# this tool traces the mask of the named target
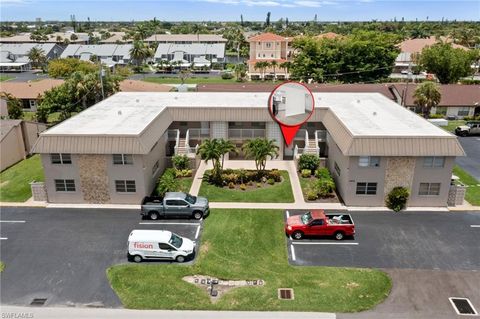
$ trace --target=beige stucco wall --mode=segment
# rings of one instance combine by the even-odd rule
[[[345,202],[349,200],[348,197],[348,186],[349,166],[349,162],[348,157],[344,156],[337,145],[333,140],[329,134],[327,134],[328,154],[327,162],[327,166],[330,172],[335,181],[337,190],[338,193]],[[340,169],[340,176],[334,168],[335,161]]]
[[[85,203],[82,190],[81,189],[79,169],[79,155],[71,154],[72,164],[52,164],[51,161],[50,154],[41,154],[42,165],[43,165],[45,176],[45,184],[47,191],[49,202],[56,203]],[[54,179],[71,179],[75,180],[76,192],[56,192]]]
[[[26,154],[24,148],[21,129],[20,125],[11,129],[9,133],[3,138],[0,144],[0,170],[2,171],[25,158]]]
[[[106,155],[89,155],[78,155],[78,165],[80,180],[79,186],[81,186],[85,202],[98,204],[110,202],[110,194],[108,182]]]
[[[47,129],[47,128],[46,124],[40,123],[30,122],[24,121],[22,122],[23,130],[23,134],[25,142],[25,147],[28,153],[29,152],[30,152],[33,146],[38,138],[39,134]]]
[[[168,138],[166,132],[161,138],[157,144],[152,149],[149,154],[144,156],[144,181],[146,194],[151,194],[154,189],[155,184],[157,179],[162,174],[165,169],[167,161],[166,160],[166,146]],[[159,164],[158,170],[157,168],[154,172],[153,168],[157,160]]]

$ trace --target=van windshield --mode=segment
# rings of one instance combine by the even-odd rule
[[[173,233],[169,241],[169,244],[173,245],[174,247],[179,248],[182,246],[183,240],[182,238],[177,235]]]

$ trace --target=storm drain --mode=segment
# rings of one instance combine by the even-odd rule
[[[294,293],[293,289],[289,288],[281,288],[279,289],[278,290],[278,298],[282,300],[293,300],[294,298]]]
[[[47,299],[48,298],[34,298],[30,304],[30,305],[35,306],[42,306],[46,303]]]
[[[449,299],[457,314],[460,315],[478,315],[477,311],[474,308],[469,299],[465,298],[459,298],[451,297]]]

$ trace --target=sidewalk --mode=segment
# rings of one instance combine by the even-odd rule
[[[89,318],[118,319],[143,318],[153,318],[186,319],[194,318],[199,319],[222,319],[226,318],[233,319],[267,319],[271,318],[282,319],[294,319],[298,318],[307,319],[335,319],[336,315],[332,313],[296,312],[258,312],[236,311],[186,311],[164,310],[140,310],[118,309],[69,308],[37,308],[29,307],[1,306],[2,318],[20,318],[51,319],[61,319],[68,318],[72,319]]]

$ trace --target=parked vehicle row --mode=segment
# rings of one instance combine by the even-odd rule
[[[479,135],[480,135],[480,121],[470,121],[465,123],[465,125],[458,126],[455,130],[455,134],[459,136]]]

